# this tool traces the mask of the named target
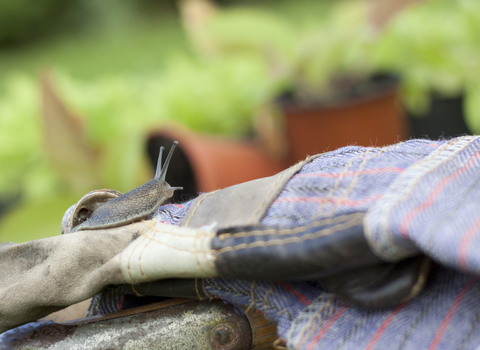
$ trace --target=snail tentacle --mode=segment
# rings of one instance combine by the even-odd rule
[[[159,158],[157,164],[155,177],[146,183],[118,197],[108,200],[104,199],[94,207],[93,211],[84,216],[82,220],[77,220],[77,226],[73,227],[71,232],[82,230],[108,228],[115,227],[131,223],[143,219],[153,212],[167,200],[172,197],[175,190],[182,190],[182,187],[171,187],[165,180],[166,174],[175,148],[178,143],[176,140],[172,146],[163,167],[161,165],[163,147],[160,148]]]

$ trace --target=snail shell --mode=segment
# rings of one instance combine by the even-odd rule
[[[65,213],[62,220],[61,230],[62,234],[71,233],[74,228],[87,220],[99,206],[108,201],[115,198],[119,197],[123,194],[118,191],[110,189],[97,189],[86,194],[75,204],[70,207]]]
[[[146,183],[124,194],[114,190],[98,190],[90,192],[79,200],[77,204],[66,212],[62,221],[62,233],[74,232],[80,230],[98,229],[116,227],[138,221],[146,217],[167,200],[173,196],[174,191],[184,189],[181,187],[172,187],[164,180],[175,148],[179,141],[174,141],[163,167],[161,165],[161,161],[163,150],[162,146],[160,150],[156,173],[154,178]]]

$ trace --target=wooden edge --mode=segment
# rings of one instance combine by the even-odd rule
[[[141,306],[107,314],[83,318],[65,322],[59,323],[65,325],[75,325],[86,324],[100,321],[122,317],[142,313],[153,311],[170,307],[193,302],[197,302],[197,299],[189,298],[172,298],[159,302]]]

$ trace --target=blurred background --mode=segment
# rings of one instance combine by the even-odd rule
[[[112,188],[125,193],[152,178],[160,146],[169,147],[174,139],[181,141],[166,181],[186,188],[173,199],[176,203],[191,198],[197,193],[272,174],[311,154],[327,151],[346,145],[381,146],[414,137],[446,138],[480,131],[480,3],[476,0],[341,0],[72,0],[67,2],[59,0],[0,0],[0,241],[20,242],[60,234],[60,223],[65,210],[87,192],[99,188]]]

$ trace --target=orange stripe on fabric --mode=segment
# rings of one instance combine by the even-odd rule
[[[299,301],[308,306],[309,305],[312,303],[308,298],[290,285],[286,283],[279,283],[279,285],[285,289],[299,299]]]
[[[466,270],[467,270],[467,252],[468,246],[472,238],[473,238],[480,228],[480,217],[469,229],[464,235],[461,240],[459,245],[458,260],[459,265],[461,269]]]
[[[373,348],[382,334],[396,315],[407,305],[406,303],[399,306],[393,311],[391,313],[384,321],[380,327],[379,327],[374,335],[366,347],[365,350],[369,350],[373,349]]]
[[[408,237],[408,226],[418,214],[426,209],[431,206],[435,198],[442,190],[448,183],[470,168],[479,156],[480,152],[479,150],[466,165],[458,170],[453,174],[442,180],[434,189],[430,194],[425,202],[418,206],[414,208],[407,214],[403,220],[400,225],[400,232],[403,238]]]
[[[377,200],[383,197],[383,193],[369,197],[359,200],[343,199],[337,198],[333,198],[311,197],[295,197],[281,198],[275,201],[275,203],[292,203],[305,202],[322,203],[322,202],[329,203],[327,202],[335,203],[347,206],[352,206],[361,205],[372,201]]]
[[[456,310],[460,304],[463,299],[465,295],[471,288],[476,280],[476,276],[472,276],[463,289],[459,294],[452,305],[435,335],[435,336],[428,350],[435,350],[442,338],[446,329],[450,322]]]
[[[361,175],[378,174],[385,173],[400,173],[404,171],[404,168],[394,167],[387,167],[385,168],[371,169],[359,171],[352,171],[344,173],[315,173],[299,174],[294,177],[317,177],[332,178],[336,178],[342,176],[346,176],[346,177],[350,176]]]
[[[337,311],[329,321],[325,323],[323,327],[319,330],[315,337],[312,339],[307,348],[307,350],[311,350],[323,336],[337,319],[341,317],[341,316],[346,310],[349,304],[345,304],[343,307],[338,310]]]

